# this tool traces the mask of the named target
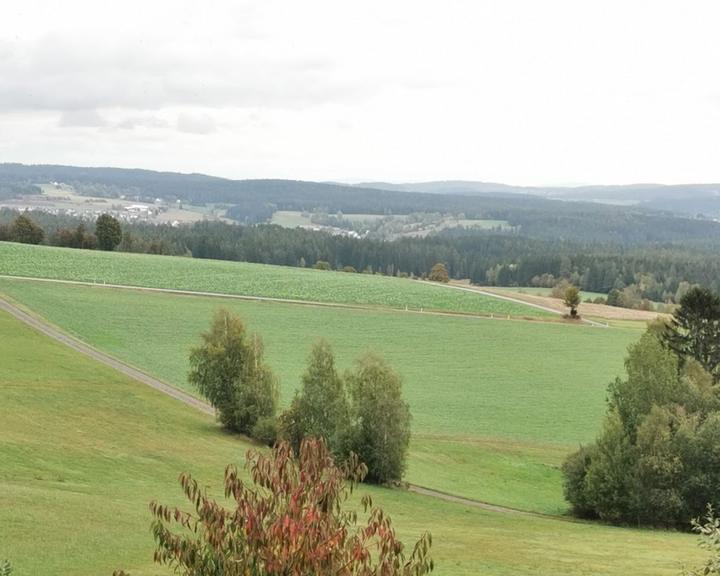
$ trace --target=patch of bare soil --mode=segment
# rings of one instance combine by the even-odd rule
[[[659,317],[668,317],[668,315],[652,311],[636,310],[597,304],[586,303],[582,302],[577,310],[581,316],[600,318],[608,320],[620,320],[651,321]],[[509,296],[528,303],[551,308],[565,314],[567,310],[560,299],[506,290],[498,290],[492,287],[476,287],[462,282],[463,287],[476,288],[481,291],[496,294],[502,296]]]

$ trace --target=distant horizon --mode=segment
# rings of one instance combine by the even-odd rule
[[[380,184],[403,185],[443,183],[464,183],[494,185],[522,188],[560,188],[567,189],[591,187],[641,187],[645,186],[652,187],[693,186],[720,185],[720,179],[716,181],[649,182],[598,183],[594,182],[577,183],[519,184],[512,182],[481,179],[455,178],[439,178],[424,180],[391,180],[368,178],[324,179],[314,179],[271,176],[258,176],[236,177],[207,172],[165,169],[153,167],[121,165],[80,163],[75,164],[56,162],[29,162],[2,160],[0,165],[49,166],[59,166],[77,168],[133,170],[142,170],[159,173],[171,173],[189,176],[198,175],[234,181],[255,180],[279,180],[312,182],[316,183],[355,186],[363,184]]]

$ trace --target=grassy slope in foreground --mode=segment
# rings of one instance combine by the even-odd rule
[[[416,310],[420,309],[485,314],[543,317],[554,317],[549,313],[527,306],[477,294],[397,278],[372,275],[319,271],[310,269],[177,257],[81,250],[0,242],[0,274],[44,278],[231,294],[305,300],[316,302],[373,305]]]
[[[216,308],[222,304],[237,312],[265,341],[267,359],[280,378],[282,402],[287,405],[298,383],[312,342],[322,336],[332,343],[341,368],[349,367],[358,354],[368,348],[380,350],[404,377],[404,394],[413,412],[413,437],[407,480],[418,484],[514,507],[558,514],[565,509],[559,467],[565,455],[580,442],[594,438],[605,408],[606,385],[621,369],[625,349],[640,333],[636,330],[607,330],[588,327],[513,321],[416,315],[402,312],[332,309],[263,302],[247,302],[94,287],[57,285],[40,282],[0,279],[0,290],[85,341],[178,386],[186,387],[187,355]]]
[[[151,564],[152,547],[147,503],[156,498],[168,503],[180,503],[177,475],[186,469],[216,492],[220,487],[225,464],[239,461],[247,445],[221,432],[209,418],[45,338],[0,311],[0,386],[4,409],[0,424],[0,524],[3,528],[0,555],[13,561],[17,574],[96,576],[122,566],[135,576],[170,574]],[[374,500],[393,516],[403,538],[410,540],[429,527],[434,535],[433,554],[439,575],[541,575],[590,574],[650,576],[676,575],[683,562],[697,563],[700,559],[694,536],[624,529],[491,513],[396,491],[372,489]]]

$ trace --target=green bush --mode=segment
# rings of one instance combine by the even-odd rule
[[[562,469],[564,477],[564,493],[567,500],[573,504],[573,513],[577,516],[583,518],[591,518],[597,516],[591,503],[586,500],[587,492],[585,482],[588,470],[592,461],[594,450],[594,446],[584,446],[569,456],[563,464]]]
[[[332,267],[329,262],[320,260],[318,260],[313,266],[314,269],[321,270],[332,270]]]
[[[268,446],[273,446],[277,441],[279,435],[278,428],[278,420],[273,416],[266,416],[258,419],[251,431],[251,435],[254,439],[267,445]]]

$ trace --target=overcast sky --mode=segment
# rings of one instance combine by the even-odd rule
[[[320,180],[390,180],[470,179],[518,184],[544,184],[720,181],[720,1],[681,1],[394,0],[122,1],[57,1],[3,0],[0,21],[0,161],[134,167],[206,173],[237,178],[271,177]]]

